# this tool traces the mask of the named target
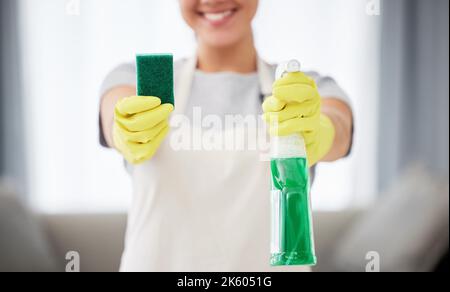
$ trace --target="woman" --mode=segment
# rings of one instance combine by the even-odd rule
[[[125,249],[122,260],[121,271],[269,271],[270,222],[269,201],[270,180],[268,163],[261,161],[259,151],[242,151],[189,149],[182,151],[175,149],[170,141],[169,118],[182,114],[192,119],[199,108],[206,115],[213,115],[223,118],[227,115],[258,115],[263,113],[266,121],[276,120],[280,123],[269,123],[271,135],[302,134],[306,140],[308,160],[312,169],[317,162],[338,160],[348,154],[352,138],[352,113],[345,94],[331,78],[322,77],[315,73],[291,74],[274,83],[274,67],[259,59],[254,42],[251,24],[258,8],[258,0],[180,0],[181,11],[186,22],[195,32],[198,45],[196,58],[175,63],[175,114],[173,105],[161,104],[157,97],[136,97],[134,64],[122,65],[109,74],[104,82],[101,106],[101,127],[104,145],[117,149],[127,160],[134,187],[134,198],[129,218]],[[308,268],[292,267],[284,269],[306,271]]]

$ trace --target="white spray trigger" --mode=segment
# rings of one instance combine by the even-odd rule
[[[287,62],[282,63],[277,67],[276,72],[276,78],[277,80],[281,78],[286,74],[289,73],[300,72],[301,70],[301,66],[300,62],[294,59]]]

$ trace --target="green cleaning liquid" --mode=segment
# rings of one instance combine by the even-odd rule
[[[309,193],[309,170],[306,158],[279,158],[271,160],[272,184],[272,239],[271,266],[299,265],[315,265],[316,263],[310,206]]]
[[[316,259],[315,252],[310,199],[310,193],[309,170],[304,139],[301,135],[296,134],[286,137],[271,137],[271,166],[272,182],[271,203],[272,223],[271,246],[271,265],[276,266],[299,265],[310,266],[316,264]],[[300,72],[300,63],[294,59],[278,66],[275,78],[278,80],[288,73]]]

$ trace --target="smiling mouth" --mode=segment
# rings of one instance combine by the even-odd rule
[[[213,25],[219,25],[224,24],[228,20],[233,17],[238,10],[238,8],[235,8],[231,9],[225,10],[218,12],[200,12],[198,13],[202,18],[208,22]]]

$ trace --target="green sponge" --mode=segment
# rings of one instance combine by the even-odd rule
[[[137,96],[152,96],[160,98],[163,104],[168,103],[174,105],[173,72],[173,56],[170,54],[153,54],[149,55],[137,55],[136,58],[137,80]]]

